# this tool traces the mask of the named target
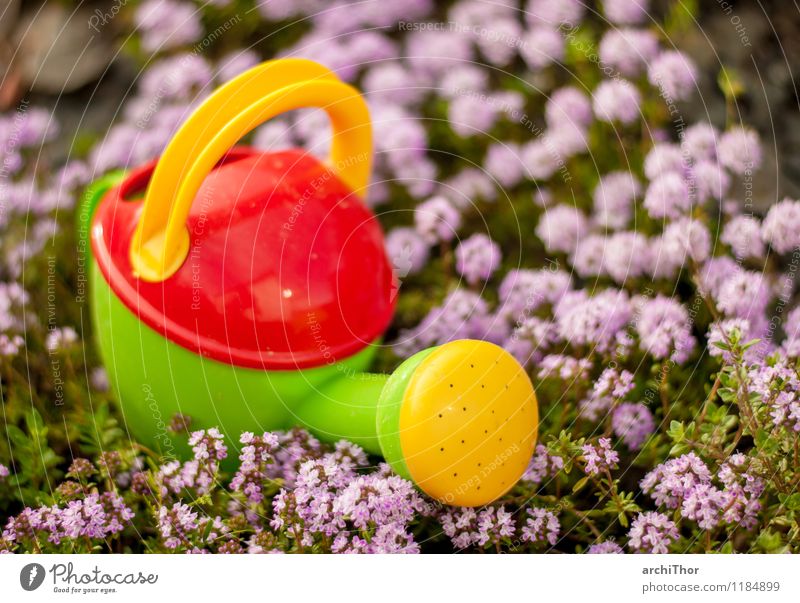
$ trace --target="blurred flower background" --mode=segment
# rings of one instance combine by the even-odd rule
[[[2,161],[0,188],[0,374],[3,408],[0,448],[0,552],[400,552],[455,551],[620,553],[800,551],[800,310],[795,308],[800,239],[797,97],[788,65],[797,54],[797,15],[775,2],[774,22],[746,3],[638,0],[285,1],[281,0],[132,0],[90,3],[2,4],[4,78],[0,86]],[[375,169],[366,200],[384,224],[388,252],[401,281],[398,312],[378,361],[387,372],[416,350],[462,337],[485,339],[503,346],[531,371],[541,409],[539,443],[522,482],[495,504],[481,509],[443,508],[352,443],[323,444],[305,432],[242,434],[230,441],[219,428],[193,426],[191,417],[173,416],[171,431],[189,442],[192,459],[162,459],[128,435],[94,349],[86,301],[86,233],[76,209],[87,184],[112,170],[131,168],[159,155],[179,125],[212,89],[262,60],[300,55],[323,63],[366,94],[374,125]],[[299,146],[325,157],[330,138],[325,113],[307,109],[270,121],[247,140],[264,151]]]

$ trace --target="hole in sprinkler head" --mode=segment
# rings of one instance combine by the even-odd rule
[[[455,386],[451,383],[450,385],[449,383],[449,387],[452,388]]]
[[[463,407],[463,411],[466,411],[468,409],[465,407]]]
[[[470,364],[470,367],[473,368],[474,368],[474,364]]]
[[[442,453],[444,451],[444,447],[441,447],[440,450]]]
[[[443,418],[443,416],[440,412],[438,415],[439,418]]]
[[[461,442],[463,445],[465,442],[465,440],[462,439]]]

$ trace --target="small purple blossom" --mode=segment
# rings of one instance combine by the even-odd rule
[[[45,341],[45,348],[51,353],[61,350],[65,350],[78,340],[78,336],[75,330],[71,327],[65,327],[61,328],[54,328],[49,331]]]
[[[595,446],[589,443],[583,445],[582,448],[583,457],[585,462],[584,472],[589,476],[598,475],[617,468],[617,464],[619,460],[619,456],[617,452],[611,449],[611,442],[610,438],[602,437],[598,439],[598,445]]]
[[[800,246],[800,202],[785,197],[782,201],[771,206],[764,220],[762,227],[762,234],[763,240],[771,245],[774,250],[780,254],[785,254]]]
[[[669,552],[669,546],[679,538],[678,530],[674,522],[665,515],[657,512],[646,512],[638,515],[634,520],[628,535],[629,540],[628,545],[631,550],[638,553],[646,553],[665,554]]]
[[[538,375],[539,379],[550,378],[556,378],[567,382],[580,381],[585,381],[588,377],[588,373],[591,366],[591,362],[584,358],[580,359],[560,354],[549,354],[540,360]]]
[[[662,175],[672,172],[682,175],[688,166],[688,161],[679,146],[671,143],[658,143],[649,151],[645,159],[644,166],[644,172],[648,179],[652,181]]]
[[[682,146],[695,161],[708,160],[712,160],[716,159],[719,140],[719,133],[711,124],[704,122],[699,122],[689,127],[684,131],[681,143]]]
[[[669,50],[664,52],[652,61],[648,70],[648,78],[651,84],[658,87],[668,102],[687,100],[697,87],[697,69],[692,60],[680,51]]]
[[[594,217],[600,225],[608,228],[617,229],[623,228],[628,225],[633,213],[633,201],[641,192],[641,186],[637,179],[628,171],[614,171],[606,174],[602,177],[593,191],[594,211]]]
[[[402,278],[417,273],[424,268],[429,256],[429,250],[428,243],[415,229],[407,227],[399,227],[390,231],[385,238],[385,243],[387,254],[398,277]]]
[[[456,268],[469,284],[475,284],[489,279],[498,268],[501,260],[500,246],[487,236],[481,233],[477,233],[459,243],[455,253],[456,257]]]
[[[591,101],[585,93],[572,85],[555,90],[547,101],[545,107],[545,117],[548,127],[555,128],[564,123],[586,127],[590,125],[593,118]]]
[[[623,549],[615,542],[610,540],[592,544],[586,551],[587,554],[624,554]]]
[[[670,223],[663,233],[661,250],[666,256],[666,260],[676,266],[680,266],[691,260],[699,263],[705,261],[710,255],[712,242],[710,233],[705,224],[695,219],[684,218]]]
[[[525,167],[527,176],[534,180],[546,180],[551,177],[558,167],[559,158],[554,150],[545,140],[537,139],[523,145],[520,151],[523,163]]]
[[[566,205],[559,205],[544,211],[535,230],[536,234],[543,243],[548,251],[570,253],[575,249],[577,243],[588,229],[588,222],[586,217],[578,208]]]
[[[525,168],[521,155],[520,147],[513,143],[496,143],[489,146],[484,162],[484,166],[486,170],[502,187],[507,188],[512,187],[519,183],[523,176]]]
[[[548,26],[533,27],[523,34],[519,51],[528,67],[533,70],[541,69],[553,63],[562,61],[564,57],[565,45],[564,37],[558,30]]]
[[[144,50],[153,51],[179,47],[196,41],[201,37],[203,30],[198,11],[192,4],[170,0],[148,0],[137,8],[135,16],[137,26],[141,33]]]
[[[630,280],[647,275],[652,265],[652,253],[651,244],[647,237],[636,231],[624,231],[615,233],[606,239],[603,250],[602,263],[603,270],[618,284],[624,284]]]
[[[230,484],[231,490],[242,492],[250,503],[257,504],[263,501],[263,490],[264,482],[268,481],[267,466],[274,462],[273,452],[277,449],[279,441],[277,435],[270,433],[265,433],[261,436],[256,436],[251,432],[241,434],[240,441],[243,445],[239,457],[240,465]]]
[[[676,218],[686,213],[692,206],[694,200],[690,192],[690,187],[681,175],[675,172],[669,172],[659,176],[650,183],[645,194],[644,206],[652,218]]]
[[[700,483],[694,486],[685,496],[681,507],[681,514],[684,518],[696,521],[699,527],[709,530],[715,527],[721,521],[721,514],[726,502],[723,492],[709,484]]]
[[[699,484],[710,484],[712,475],[707,465],[693,452],[686,454],[659,465],[645,476],[640,484],[643,491],[651,496],[658,505],[665,505],[670,509],[679,508],[692,489]]]
[[[610,350],[618,332],[628,324],[632,315],[632,309],[627,294],[620,290],[608,289],[590,297],[583,291],[566,294],[555,308],[555,315],[560,337],[574,347],[588,346],[600,353]]]
[[[691,333],[691,324],[688,313],[685,307],[673,299],[659,295],[655,298],[642,302],[636,328],[640,338],[640,348],[657,359],[673,358],[678,363],[685,362],[694,347],[695,341]]]
[[[562,0],[558,2],[553,2],[550,0],[528,0],[525,10],[525,18],[531,25],[541,22],[551,25],[568,24],[572,26],[577,26],[580,22],[584,14],[586,7],[582,0]]]
[[[720,240],[731,247],[736,257],[744,259],[749,258],[759,258],[763,257],[765,250],[761,237],[762,226],[758,219],[750,216],[741,215],[739,216],[734,216],[724,227]]]
[[[501,505],[500,507],[486,507],[478,512],[471,508],[450,508],[443,512],[440,517],[443,531],[451,540],[455,547],[461,549],[473,546],[483,547],[490,546],[496,546],[503,542],[511,539],[516,534],[516,528],[513,516]]]
[[[599,55],[602,62],[619,71],[623,76],[632,78],[638,76],[655,57],[659,51],[659,43],[655,35],[650,31],[638,29],[610,29],[602,38],[599,47]]]
[[[441,241],[449,241],[453,239],[461,224],[461,217],[457,209],[444,197],[434,197],[417,206],[414,216],[417,231],[431,244]]]
[[[634,24],[641,23],[648,15],[650,0],[602,0],[603,11],[608,20],[617,24]]]
[[[593,93],[593,107],[595,115],[602,121],[609,122],[614,122],[618,121],[624,124],[634,123],[640,116],[641,97],[637,88],[626,80],[620,79],[616,80],[605,80],[599,84]]]
[[[757,133],[753,130],[740,127],[735,127],[722,134],[718,148],[718,156],[720,163],[737,175],[743,175],[751,173],[761,165],[762,159],[762,153],[761,144]]]
[[[560,531],[560,523],[556,515],[552,512],[546,509],[533,507],[525,510],[527,515],[525,523],[522,527],[520,537],[522,541],[534,544],[547,543],[552,546],[556,545]]]
[[[548,451],[546,447],[541,444],[537,444],[535,450],[528,467],[523,475],[522,480],[537,484],[548,478],[554,477],[563,467],[564,463],[563,459],[557,455],[551,455]]]
[[[727,316],[751,319],[755,319],[762,316],[772,296],[769,286],[762,272],[747,270],[738,270],[723,282],[715,299],[719,310]]]
[[[638,450],[655,429],[655,422],[652,414],[645,404],[625,402],[616,407],[612,415],[612,427],[616,436],[620,437],[630,450]]]

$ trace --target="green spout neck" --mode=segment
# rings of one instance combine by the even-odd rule
[[[348,371],[343,365],[340,374],[314,388],[313,392],[293,410],[295,420],[309,431],[325,441],[334,441],[346,439],[357,444],[371,454],[381,454],[381,448],[377,431],[377,415],[380,398],[389,376],[381,374]]]
[[[326,382],[316,389],[316,394],[298,406],[295,412],[296,419],[308,430],[325,440],[347,439],[356,443],[372,454],[382,455],[397,474],[411,480],[402,451],[399,425],[403,396],[410,378],[421,362],[433,352],[435,348],[428,348],[407,359],[390,375],[359,372],[343,369],[340,375]]]

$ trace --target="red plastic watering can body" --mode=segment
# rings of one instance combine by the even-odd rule
[[[157,162],[140,167],[104,196],[93,218],[92,245],[97,264],[114,293],[141,321],[170,340],[198,354],[232,365],[265,370],[288,370],[328,365],[353,355],[381,336],[392,319],[396,289],[393,272],[385,251],[381,228],[373,213],[328,167],[305,151],[262,152],[237,146],[208,175],[194,200],[186,224],[190,240],[189,254],[175,274],[158,283],[137,278],[129,260],[129,249],[142,209],[142,197]]]

